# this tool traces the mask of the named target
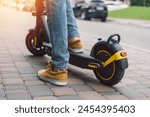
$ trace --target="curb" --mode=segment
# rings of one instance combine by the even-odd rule
[[[150,20],[144,20],[130,19],[126,19],[116,18],[112,18],[108,17],[108,20],[113,21],[117,23],[126,24],[137,25],[138,26],[150,28]]]

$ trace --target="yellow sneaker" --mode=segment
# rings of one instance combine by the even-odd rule
[[[68,49],[72,52],[78,53],[83,52],[83,45],[80,40],[79,38],[71,38],[70,40],[69,38],[68,45]]]
[[[58,85],[63,86],[67,85],[68,75],[67,74],[67,70],[66,69],[64,70],[54,70],[50,67],[47,68],[42,70],[41,69],[38,73],[38,77],[42,80],[46,81],[55,85]]]

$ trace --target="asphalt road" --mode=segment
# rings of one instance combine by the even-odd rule
[[[139,24],[134,24],[134,23],[133,19],[132,22],[127,22],[129,23],[122,21],[124,22],[118,22],[113,19],[114,20],[109,20],[108,18],[108,21],[104,23],[97,20],[87,21],[77,20],[80,32],[82,33],[86,33],[90,35],[92,35],[96,37],[108,38],[108,36],[114,33],[117,33],[121,35],[121,42],[126,45],[138,48],[150,51],[150,44],[149,46],[150,40],[150,27],[143,26],[144,25],[144,21],[142,26],[142,23],[141,21]],[[149,23],[150,25],[150,22]]]

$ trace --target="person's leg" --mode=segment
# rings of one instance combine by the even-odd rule
[[[79,37],[80,35],[78,31],[77,23],[74,15],[73,10],[70,3],[70,0],[66,0],[67,10],[67,19],[68,33],[68,39],[72,38],[73,37]]]
[[[68,43],[69,41],[68,49],[73,52],[83,52],[83,46],[80,39],[80,34],[79,34],[77,25],[76,20],[74,15],[73,10],[70,3],[70,0],[66,0],[67,9],[66,13],[67,11],[67,21],[68,35]]]
[[[48,9],[48,25],[50,33],[51,40],[52,46],[52,61],[54,65],[55,69],[66,69],[68,66],[69,57],[68,48],[68,40],[67,17],[66,11],[67,7],[66,4],[66,0],[48,0],[50,1],[49,4],[50,7]]]
[[[66,12],[67,8],[66,4],[66,0],[48,0],[48,21],[47,19],[50,35],[51,40],[50,41],[52,45],[52,62],[47,69],[40,70],[38,73],[39,78],[43,80],[47,81],[56,85],[66,85],[67,83],[68,76],[67,75],[67,70],[69,62],[68,42],[68,35],[67,20],[67,16]]]

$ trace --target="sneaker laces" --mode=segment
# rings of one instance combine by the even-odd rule
[[[73,45],[73,44],[81,42],[79,39],[77,40],[75,40],[71,42],[70,40],[69,44]]]
[[[48,65],[46,67],[47,70],[52,70],[53,72],[57,72],[61,73],[66,72],[66,69],[62,70],[56,69],[54,69],[54,63],[53,65],[52,61],[48,61]]]
[[[46,68],[51,67],[52,67],[52,61],[48,61],[48,66],[47,64]]]
[[[48,61],[48,65],[46,66],[46,70],[54,70],[54,66],[52,62],[53,61]]]

